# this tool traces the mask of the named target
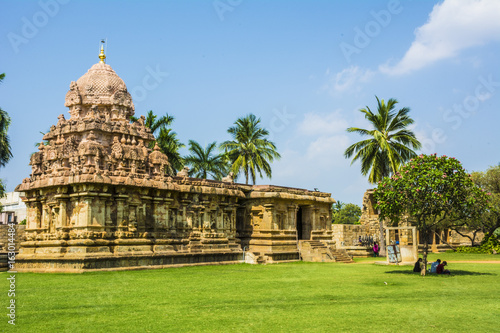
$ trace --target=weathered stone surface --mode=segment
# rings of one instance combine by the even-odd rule
[[[314,239],[332,245],[331,218],[330,206],[335,201],[326,193],[274,186],[254,186],[234,183],[231,174],[221,182],[211,180],[190,178],[185,169],[176,175],[170,174],[168,158],[157,146],[149,150],[148,145],[154,138],[141,117],[137,122],[131,123],[130,118],[134,113],[134,105],[124,83],[108,65],[101,63],[95,65],[81,78],[71,83],[65,104],[69,109],[70,119],[60,115],[57,122],[44,137],[48,145],[41,144],[38,151],[31,156],[32,174],[15,189],[26,193],[27,223],[24,241],[17,259],[17,269],[28,271],[73,271],[157,267],[180,265],[230,263],[243,259],[242,250],[255,252],[259,262],[299,260],[297,245],[299,239]]]

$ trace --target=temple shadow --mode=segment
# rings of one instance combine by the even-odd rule
[[[460,270],[451,270],[451,275],[443,274],[428,273],[427,272],[426,277],[436,277],[457,276],[475,276],[488,275],[493,276],[498,274],[491,273]],[[411,271],[393,270],[395,271],[387,271],[384,273],[388,274],[409,275],[421,276],[420,275],[420,273],[418,273]]]

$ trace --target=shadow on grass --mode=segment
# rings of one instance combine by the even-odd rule
[[[491,276],[498,275],[493,273],[478,272],[462,270],[454,270],[452,271],[451,272],[451,276],[474,276],[489,275]],[[410,271],[396,270],[393,271],[387,271],[384,273],[389,274],[411,275],[419,276],[421,274]],[[435,277],[448,276],[450,275],[444,274],[427,273],[425,277]]]

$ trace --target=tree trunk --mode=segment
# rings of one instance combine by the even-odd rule
[[[380,240],[380,243],[379,256],[386,257],[386,248],[384,232],[383,223],[382,219],[379,219]]]
[[[423,229],[422,231],[424,238],[424,251],[423,256],[424,270],[423,274],[424,276],[426,275],[427,265],[428,244],[428,234],[427,229]],[[418,251],[418,245],[417,247],[417,253]]]

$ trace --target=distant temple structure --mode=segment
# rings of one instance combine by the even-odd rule
[[[32,175],[17,186],[16,191],[24,192],[27,209],[27,221],[25,237],[16,260],[17,271],[73,271],[121,269],[156,268],[180,265],[217,264],[241,262],[245,256],[258,263],[292,261],[308,258],[313,261],[336,261],[331,226],[331,206],[334,201],[329,193],[275,186],[256,186],[233,183],[231,175],[220,181],[191,178],[183,171],[173,175],[167,156],[156,146],[152,149],[148,148],[154,138],[143,117],[131,124],[130,118],[134,113],[134,104],[124,82],[105,61],[105,55],[101,47],[100,61],[75,82],[71,82],[65,102],[70,118],[60,115],[57,122],[43,138],[48,144],[41,143],[38,151],[31,156]]]

